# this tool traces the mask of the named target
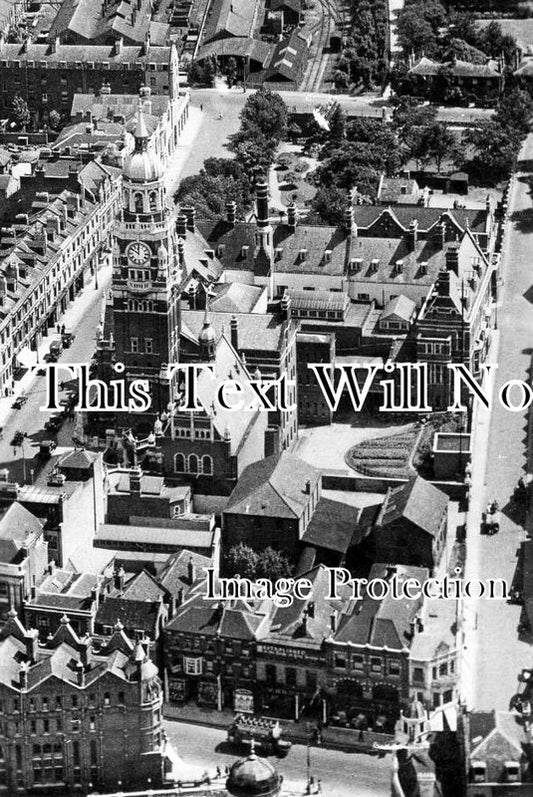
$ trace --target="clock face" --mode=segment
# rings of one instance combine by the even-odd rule
[[[151,254],[150,248],[145,244],[141,242],[134,242],[127,248],[127,257],[130,262],[136,265],[143,265],[149,261]]]

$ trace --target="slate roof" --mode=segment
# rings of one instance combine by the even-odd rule
[[[148,31],[152,32],[152,25],[145,2],[140,10],[135,6],[137,13],[135,24],[132,20],[131,13],[132,6],[124,3],[117,6],[115,2],[108,5],[107,9],[104,13],[102,0],[64,0],[51,26],[49,35],[50,39],[70,33],[75,34],[81,38],[89,41],[101,39],[110,35],[123,36],[129,40],[140,43],[144,41]],[[155,30],[158,34],[158,39],[165,43],[169,27],[158,22]],[[165,31],[162,35],[159,29],[162,25]]]
[[[153,638],[160,610],[160,605],[159,601],[132,599],[121,597],[108,597],[100,605],[95,618],[95,623],[101,625],[114,626],[119,619],[126,629],[133,631],[141,630]]]
[[[400,295],[389,301],[380,314],[380,321],[385,320],[391,317],[397,317],[409,322],[411,321],[416,309],[416,303],[404,295]]]
[[[279,457],[275,455],[249,465],[243,472],[224,509],[224,514],[240,514],[261,515],[267,517],[300,518],[309,503],[311,495],[305,491],[307,481],[311,482],[311,493],[320,476],[316,469],[304,461],[284,452]]]
[[[438,533],[443,517],[447,510],[449,499],[443,492],[429,482],[418,476],[403,486],[389,489],[376,525],[383,527],[403,519],[409,520],[413,524],[432,536]]]
[[[170,555],[166,563],[159,572],[158,579],[165,589],[173,595],[177,596],[181,588],[184,590],[184,594],[200,581],[205,581],[205,569],[214,565],[210,558],[189,550],[182,550],[175,554]],[[193,585],[189,579],[189,562],[191,558],[194,566],[196,579]]]
[[[326,498],[321,497],[315,509],[302,539],[302,543],[345,554],[351,545],[355,536],[358,543],[356,532],[358,518],[360,512],[359,508]]]
[[[78,666],[81,661],[80,640],[70,625],[67,617],[63,617],[61,623],[52,638],[48,639],[45,646],[39,645],[35,663],[31,663],[27,660],[26,647],[20,633],[21,626],[9,618],[0,642],[0,683],[17,692],[20,688],[20,676],[21,666],[25,666],[27,673],[27,685],[29,693],[37,689],[47,680],[51,678],[68,683],[70,687],[84,689],[78,683]],[[88,664],[85,668],[85,686],[89,687],[109,672],[123,681],[137,680],[137,668],[132,660],[133,645],[122,645],[123,649],[110,649],[107,653],[104,648],[97,655],[91,647],[88,652]],[[158,673],[153,663],[148,661],[146,656],[141,668],[141,679],[151,678]]]
[[[135,574],[131,575],[125,581],[123,591],[114,586],[114,578],[110,579],[108,586],[110,590],[108,593],[109,597],[120,597],[127,600],[152,601],[157,601],[161,597],[165,597],[166,591],[150,573],[146,569]]]
[[[165,627],[165,632],[175,632],[189,634],[200,634],[204,636],[212,636],[219,635],[224,638],[252,641],[256,636],[265,618],[265,614],[260,605],[242,600],[235,600],[218,604],[206,602],[203,594],[198,594],[181,606],[174,617]]]
[[[33,607],[40,608],[50,608],[56,611],[63,611],[67,613],[71,611],[85,611],[90,609],[92,602],[92,590],[99,587],[99,579],[97,575],[92,573],[74,573],[70,571],[56,569],[54,573],[47,576],[38,587],[36,597],[27,601],[26,606],[29,610]]]
[[[266,314],[240,312],[232,314],[238,320],[238,351],[267,351],[279,353],[282,348],[286,323],[270,313]],[[181,317],[186,326],[197,340],[204,323],[205,311],[182,310]],[[209,315],[209,320],[218,337],[224,333],[230,339],[230,318],[226,312],[217,312],[210,310]]]
[[[200,47],[197,58],[200,60],[213,56],[220,57],[226,56],[245,57],[257,62],[263,66],[267,65],[271,58],[274,50],[273,46],[258,39],[246,36],[239,36],[230,38],[221,39],[204,44]]]
[[[277,43],[271,57],[267,70],[267,79],[275,79],[281,77],[287,80],[297,81],[301,76],[306,64],[309,51],[306,41],[299,35],[299,31],[294,31],[288,38],[284,38]]]
[[[0,48],[0,60],[25,62],[30,61],[41,61],[59,66],[61,62],[65,62],[71,67],[79,62],[81,70],[83,64],[90,61],[96,64],[107,62],[111,69],[116,65],[141,63],[144,69],[146,63],[168,63],[171,47],[150,47],[149,54],[145,53],[144,46],[124,46],[118,51],[113,45],[77,45],[59,44],[55,49],[46,44],[28,43],[26,47],[18,43],[1,43]]]
[[[378,221],[388,217],[406,232],[409,228],[411,221],[415,219],[418,223],[418,231],[426,233],[433,229],[437,230],[442,222],[446,222],[452,229],[456,228],[458,232],[463,232],[468,228],[475,233],[483,233],[487,231],[488,214],[486,208],[480,209],[452,208],[445,210],[441,208],[412,205],[396,205],[392,207],[386,207],[382,205],[354,205],[354,220],[358,228],[368,230]]]
[[[252,37],[256,18],[256,12],[257,0],[214,0],[211,6],[210,13],[206,23],[203,41],[208,42],[216,36],[224,35],[234,37]]]
[[[242,283],[233,282],[231,283],[223,283],[212,286],[211,291],[209,305],[211,310],[216,312],[233,313],[252,313],[258,301],[264,293],[264,288],[260,286],[247,285]]]
[[[377,198],[380,203],[391,201],[405,200],[409,199],[411,202],[418,199],[421,193],[416,180],[408,178],[396,177],[388,177],[382,174],[378,190]],[[356,213],[361,209],[365,207],[374,207],[372,206],[354,205],[354,212]]]
[[[335,292],[323,290],[306,291],[289,288],[287,292],[291,300],[291,307],[295,309],[308,309],[332,311],[346,311],[350,301],[347,293],[343,292]]]
[[[139,104],[145,104],[138,94],[83,94],[79,93],[73,96],[70,116],[74,119],[80,116],[84,119],[90,112],[91,118],[99,122],[109,121],[116,117],[123,117],[127,120],[135,120]],[[145,114],[145,120],[149,126],[154,126],[149,117],[153,117],[157,120],[167,112],[170,102],[168,95],[161,95],[151,94],[147,99],[151,109],[149,114]],[[123,131],[122,124],[119,129]]]
[[[312,591],[309,597],[305,599],[294,599],[291,606],[277,608],[271,618],[269,631],[263,642],[268,643],[290,645],[313,648],[320,647],[325,639],[331,634],[331,616],[334,611],[340,612],[346,607],[352,589],[339,585],[338,592],[339,598],[332,600],[328,599],[330,583],[329,569],[323,565],[319,565],[300,574],[300,577],[305,578],[312,583]]]
[[[10,563],[16,558],[23,546],[24,541],[42,533],[42,525],[36,517],[16,500],[9,505],[0,507],[0,562]]]
[[[443,69],[450,69],[455,77],[488,78],[499,78],[499,73],[493,60],[485,64],[475,64],[459,60],[442,63],[436,62],[426,57],[422,57],[409,71],[409,75],[420,76],[435,76]]]
[[[474,711],[468,715],[469,732],[471,747],[471,758],[477,758],[481,760],[488,760],[496,746],[490,744],[491,740],[496,741],[498,734],[510,745],[515,748],[517,760],[521,759],[524,753],[524,745],[528,745],[529,739],[519,716],[514,712],[494,710],[490,712]]]
[[[389,593],[381,600],[375,600],[366,596],[360,601],[356,601],[352,611],[343,615],[334,636],[335,642],[350,643],[356,645],[371,645],[377,648],[387,648],[393,650],[400,650],[409,647],[411,636],[411,622],[420,607],[421,599],[413,600],[406,599],[396,600]],[[378,563],[373,565],[368,576],[369,581],[378,578],[388,579],[392,574],[396,574],[399,585],[412,577],[422,583],[428,578],[429,572],[426,568],[398,565],[393,566]]]
[[[98,454],[82,449],[75,449],[75,450],[64,455],[57,463],[58,467],[62,468],[82,470],[87,470],[91,469],[98,458]]]
[[[103,541],[110,543],[115,541],[125,543],[131,542],[134,546],[140,543],[166,545],[171,547],[192,549],[196,548],[211,549],[216,532],[212,531],[199,531],[195,529],[187,530],[164,527],[100,524],[95,535],[96,542]]]

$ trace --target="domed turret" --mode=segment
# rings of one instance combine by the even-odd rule
[[[238,761],[232,765],[226,784],[227,791],[234,797],[274,797],[280,793],[280,779],[275,769],[270,762],[257,756],[253,750],[247,758]]]
[[[209,318],[208,308],[206,307],[203,326],[198,336],[201,357],[211,359],[215,356],[216,338],[216,334]]]
[[[135,132],[134,130],[135,146],[133,151],[126,159],[124,165],[123,174],[124,178],[132,182],[144,183],[157,181],[163,174],[163,166],[161,161],[155,152],[148,150],[148,144],[149,136],[143,113],[142,108],[138,108]]]

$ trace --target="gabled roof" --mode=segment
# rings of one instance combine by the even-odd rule
[[[471,747],[470,758],[487,761],[497,753],[499,761],[503,758],[520,761],[525,752],[523,746],[529,744],[529,739],[520,718],[516,713],[507,711],[494,711],[490,712],[473,712],[468,716],[469,732]],[[514,754],[512,759],[510,754]]]
[[[23,546],[24,541],[42,533],[42,525],[36,517],[17,501],[7,506],[0,507],[0,562],[10,563],[17,555]]]
[[[438,533],[443,517],[447,510],[449,501],[448,496],[429,482],[418,476],[406,484],[396,488],[389,489],[376,525],[382,528],[404,518],[433,537]]]
[[[224,514],[240,514],[261,515],[267,517],[300,518],[310,501],[313,489],[320,476],[316,469],[304,461],[285,452],[279,456],[275,455],[249,465],[243,472],[225,507]],[[310,490],[306,491],[306,483],[310,481]]]
[[[88,470],[92,468],[94,463],[98,458],[98,454],[82,449],[75,449],[75,450],[63,456],[57,463],[58,467],[63,468],[82,470]]]
[[[160,609],[160,601],[132,599],[121,597],[109,597],[101,604],[95,618],[95,623],[99,625],[115,626],[117,619],[121,621],[125,629],[135,630],[141,630],[153,638],[157,623]]]
[[[410,323],[416,310],[416,303],[404,295],[399,295],[387,303],[380,315],[380,321],[386,320],[392,318],[396,318]]]
[[[206,602],[204,594],[197,594],[179,608],[175,616],[165,627],[166,632],[182,632],[188,634],[200,634],[204,636],[220,635],[224,638],[237,639],[244,641],[251,641],[255,639],[261,624],[265,618],[265,613],[260,604],[238,599],[222,603]]]
[[[359,508],[326,498],[321,497],[314,511],[302,540],[304,544],[345,554],[354,541],[354,535],[358,543],[356,531],[360,512]]]
[[[366,596],[361,600],[355,602],[352,610],[342,617],[334,637],[335,641],[360,645],[371,645],[377,648],[387,648],[391,650],[402,650],[409,647],[411,639],[411,622],[418,611],[421,603],[421,598],[414,600],[406,599],[396,600],[389,590],[382,600],[375,600]],[[395,575],[399,584],[413,578],[423,584],[430,572],[425,568],[400,565],[374,564],[371,569],[368,577],[369,581],[379,578],[387,580]]]

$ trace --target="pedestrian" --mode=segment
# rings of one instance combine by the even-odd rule
[[[59,322],[56,326],[57,333],[59,334],[60,332],[60,326]]]
[[[284,777],[281,773],[279,776],[279,781],[280,787],[282,786]]]
[[[218,764],[216,768],[217,778],[220,778],[222,774],[221,769],[219,765]]]
[[[319,778],[317,781],[317,786],[316,793],[322,793],[321,781]]]
[[[201,102],[200,107],[201,112],[203,112],[203,102],[202,104]]]
[[[66,329],[65,325],[64,323],[61,327],[61,334],[63,334],[64,336]]]

